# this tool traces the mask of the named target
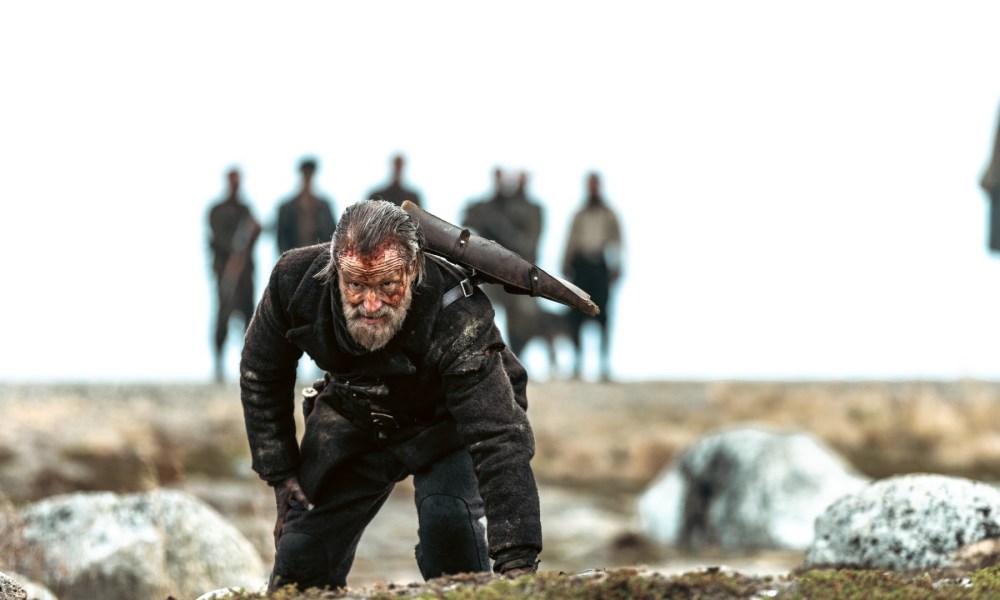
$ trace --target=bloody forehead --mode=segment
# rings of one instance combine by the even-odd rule
[[[407,266],[407,259],[397,246],[392,244],[385,244],[368,253],[363,254],[352,248],[346,249],[339,253],[337,258],[339,270],[354,278],[376,278],[396,273]]]

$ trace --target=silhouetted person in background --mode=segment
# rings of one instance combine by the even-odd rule
[[[401,206],[404,200],[409,200],[418,206],[422,206],[419,193],[411,189],[406,188],[403,184],[403,173],[405,165],[405,160],[403,156],[396,154],[392,160],[392,172],[391,179],[388,185],[383,188],[374,190],[369,193],[366,199],[371,199],[377,196],[398,206]]]
[[[508,193],[504,184],[504,173],[499,167],[494,172],[494,193],[490,198],[470,203],[467,207],[461,223],[480,235],[512,250],[530,262],[537,264],[538,249],[543,222],[542,207],[527,196],[528,175],[520,172],[517,185],[513,193]],[[494,304],[503,306],[506,322],[506,330],[504,337],[514,354],[519,356],[534,333],[521,327],[529,320],[520,316],[537,314],[537,299],[528,296],[511,294],[487,285],[486,292]]]
[[[228,187],[226,197],[212,206],[208,216],[209,234],[209,247],[213,260],[213,270],[217,287],[217,309],[214,340],[215,378],[217,382],[222,382],[224,375],[223,359],[230,319],[234,313],[239,313],[245,331],[253,314],[256,301],[254,293],[254,270],[253,251],[261,230],[249,207],[240,197],[241,174],[236,168],[229,170],[226,175]]]
[[[575,310],[570,313],[572,337],[576,352],[574,375],[579,378],[582,373],[581,331],[585,323],[590,320],[596,321],[600,329],[600,371],[602,380],[610,380],[610,340],[608,320],[611,287],[621,276],[622,237],[618,217],[607,204],[601,192],[601,182],[598,174],[590,173],[587,180],[587,196],[582,207],[573,216],[566,244],[562,268],[569,280],[589,293],[593,302],[602,310],[597,316],[592,317]]]
[[[991,251],[1000,252],[1000,116],[998,116],[991,159],[981,180],[980,184],[988,196],[990,203],[989,230],[988,247]]]
[[[526,192],[527,174],[523,173],[519,174],[517,186],[513,192],[508,192],[505,185],[503,171],[499,168],[494,168],[494,191],[491,197],[470,203],[466,209],[462,225],[472,228],[480,235],[504,245],[532,263],[536,262],[538,248],[542,227],[542,211],[541,206],[527,198]]]
[[[301,185],[298,193],[282,202],[279,208],[277,224],[277,240],[279,252],[283,253],[291,249],[330,241],[336,226],[332,203],[329,199],[316,194],[313,187],[314,176],[317,169],[317,162],[313,159],[305,159],[300,162]]]
[[[516,251],[524,258],[533,263],[537,263],[540,238],[543,226],[543,211],[540,203],[533,200],[528,193],[527,189],[529,178],[528,174],[522,171],[518,176],[517,184],[513,193],[507,203],[506,213],[510,216],[516,229],[520,234],[519,242],[524,247]]]

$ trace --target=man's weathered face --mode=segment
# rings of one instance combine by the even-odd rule
[[[363,347],[373,352],[386,345],[401,328],[412,300],[412,289],[410,283],[410,265],[398,247],[388,246],[366,256],[348,250],[338,255],[338,284],[342,300],[344,314],[350,335]]]

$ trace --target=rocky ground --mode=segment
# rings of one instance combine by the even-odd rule
[[[553,573],[643,565],[661,573],[677,573],[723,564],[753,574],[786,574],[801,562],[801,553],[779,552],[732,555],[705,550],[696,555],[677,549],[656,547],[641,535],[636,518],[636,498],[673,456],[707,432],[740,424],[759,423],[808,431],[825,441],[867,476],[878,477],[907,472],[934,472],[995,481],[1000,473],[1000,435],[994,416],[1000,396],[1000,384],[970,380],[952,381],[846,382],[676,382],[600,383],[556,381],[532,383],[528,393],[538,449],[534,465],[540,485],[545,543],[541,569]],[[191,490],[226,516],[253,541],[266,561],[270,561],[273,495],[250,471],[236,385],[150,384],[0,385],[0,490],[16,504],[61,492],[101,489],[131,491],[166,485]],[[411,553],[416,540],[412,488],[407,481],[399,486],[362,541],[350,584],[358,587],[378,582],[406,583],[420,580]]]

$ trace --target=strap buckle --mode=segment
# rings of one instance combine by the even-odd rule
[[[371,422],[374,428],[381,431],[390,430],[396,430],[400,429],[400,425],[396,418],[393,415],[383,411],[372,410],[370,413],[371,417]]]
[[[458,285],[450,289],[443,295],[441,308],[444,309],[452,303],[462,297],[467,298],[472,296],[474,292],[474,285],[470,276],[461,280]]]
[[[372,432],[377,443],[381,443],[386,442],[390,439],[392,434],[401,429],[399,421],[391,414],[382,410],[371,410],[370,413]]]

